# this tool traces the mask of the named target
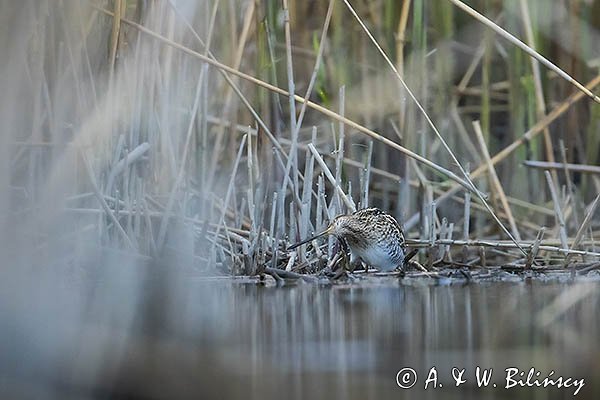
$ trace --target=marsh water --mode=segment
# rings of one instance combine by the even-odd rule
[[[506,398],[572,398],[577,387],[531,387],[507,386],[506,368],[516,368],[526,376],[531,368],[540,382],[553,370],[552,378],[584,379],[576,398],[597,398],[599,387],[600,298],[595,280],[570,281],[517,278],[508,281],[468,283],[457,280],[430,282],[422,279],[373,277],[333,284],[298,282],[282,286],[262,284],[250,279],[209,278],[168,274],[141,279],[133,270],[115,282],[111,270],[85,279],[41,278],[35,286],[19,286],[18,280],[2,291],[1,369],[0,389],[4,398],[52,398],[227,399],[234,398],[259,399]],[[487,387],[478,387],[475,368],[494,369]],[[413,378],[397,372],[408,367],[415,371],[417,381],[411,389],[400,388]],[[463,368],[462,383],[458,388],[453,373],[456,377]]]
[[[459,275],[445,278],[361,276],[336,282],[261,282],[254,278],[211,277],[252,254],[256,263],[283,243],[347,210],[344,191],[360,205],[372,204],[408,217],[422,215],[423,228],[440,217],[440,232],[424,228],[421,239],[428,240],[443,232],[485,240],[499,236],[474,205],[465,225],[462,205],[442,203],[448,181],[437,173],[457,175],[456,164],[482,168],[468,127],[479,118],[488,144],[483,153],[502,158],[526,142],[528,151],[519,150],[495,168],[520,228],[526,240],[550,222],[562,241],[583,232],[583,206],[597,195],[584,174],[548,179],[550,188],[568,187],[555,209],[564,209],[566,222],[555,223],[543,172],[519,167],[524,157],[546,159],[537,149],[554,147],[568,163],[597,164],[597,113],[554,79],[543,79],[548,115],[534,118],[536,107],[528,59],[495,42],[480,23],[427,2],[293,2],[255,1],[52,1],[0,1],[0,89],[0,298],[0,399],[274,399],[519,398],[600,398],[600,295],[597,270],[583,277],[503,275],[500,279],[469,281]],[[532,7],[534,34],[548,59],[571,64],[574,78],[585,83],[598,56],[596,22],[588,21],[600,2],[510,2],[486,2],[480,9],[486,16],[502,15],[507,30],[522,26],[524,14],[512,6]],[[401,74],[440,130],[448,145],[441,146],[412,102],[341,3],[353,4],[385,48],[402,43],[399,19],[411,26],[406,54],[395,51]],[[319,104],[301,123],[292,99],[270,85],[293,91]],[[439,171],[421,170],[398,153],[401,144]],[[339,3],[317,51],[327,4]],[[322,162],[328,162],[335,179],[324,179]],[[552,126],[547,125],[569,109],[569,118]],[[548,388],[536,387],[549,376],[553,382]],[[417,177],[421,187],[414,191],[408,183]],[[534,136],[544,128],[544,147]],[[336,109],[344,119],[330,119]],[[490,186],[476,179],[478,189]],[[596,222],[588,230],[596,236]]]

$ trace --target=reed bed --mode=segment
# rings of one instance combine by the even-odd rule
[[[598,21],[593,19],[600,2],[522,2],[389,0],[357,1],[240,0],[199,2],[122,0],[62,1],[1,5],[2,17],[24,21],[12,42],[3,38],[2,47],[13,58],[6,64],[3,84],[15,94],[12,104],[4,100],[2,199],[3,240],[19,249],[13,256],[28,263],[73,264],[85,269],[99,249],[201,274],[262,275],[296,279],[327,271],[342,255],[334,237],[287,251],[288,246],[324,228],[336,216],[374,205],[393,214],[405,229],[414,264],[431,275],[443,269],[503,268],[513,271],[556,270],[586,273],[600,266],[598,204],[600,131]]]

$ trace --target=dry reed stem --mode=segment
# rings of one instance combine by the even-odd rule
[[[203,56],[162,36],[155,33],[139,24],[129,20],[123,19],[123,22],[145,33],[158,39],[164,43],[170,43],[172,47],[181,49],[188,49],[187,53],[191,52],[203,58],[209,57],[214,60],[216,60],[210,51],[208,46],[209,42],[205,43],[187,20],[174,5],[171,0],[168,1],[170,5],[188,28],[194,37],[201,45],[205,47],[205,55]],[[288,156],[277,139],[273,135],[270,130],[232,79],[223,69],[217,68],[230,87],[236,94],[267,136],[269,140],[287,162]],[[216,2],[213,8],[210,27],[214,25],[214,19],[216,15],[216,8],[219,2]],[[110,16],[111,12],[92,5],[92,7]],[[249,8],[246,16],[245,21],[250,21],[249,13],[251,9]],[[244,32],[249,28],[249,22],[243,26],[245,26]],[[240,37],[245,40],[248,35],[244,34]],[[241,54],[239,51],[237,58],[241,61]],[[295,201],[300,204],[297,196],[294,196]],[[220,119],[223,124],[227,122]],[[285,168],[285,163],[280,164]],[[299,179],[304,179],[301,175]],[[211,171],[215,171],[212,167]],[[239,75],[234,73],[233,75]]]
[[[122,0],[114,0],[114,10],[112,29],[111,34],[110,55],[109,62],[110,72],[114,71],[116,60],[118,48],[120,32],[120,28],[122,19]]]
[[[489,153],[481,128],[479,121],[473,121],[473,126],[480,148],[480,150],[484,160],[488,167],[489,173],[492,179],[492,183],[495,188],[508,219],[513,235],[517,241],[520,241],[521,239],[512,211],[506,197],[504,190],[494,167],[491,161]]]
[[[297,100],[301,103],[302,103],[304,110],[307,105],[308,102],[306,101],[306,97],[304,102]],[[299,124],[298,124],[296,129],[298,129],[300,128]],[[341,115],[342,120],[344,117],[345,116]],[[289,94],[292,91],[288,91]],[[294,98],[295,100],[297,96],[295,96]],[[346,162],[345,158],[344,161],[345,162]],[[339,113],[341,114],[343,114],[344,113]],[[340,185],[337,186],[341,186],[341,183]],[[294,186],[297,187],[297,185]],[[281,153],[284,154],[286,153]],[[337,187],[336,190],[337,192]],[[221,71],[223,71],[222,69]],[[342,121],[343,124],[343,120]],[[341,191],[341,188],[340,189]]]
[[[483,57],[485,50],[485,42],[481,41],[475,53],[475,54],[465,72],[463,76],[456,87],[457,93],[462,93],[467,88],[470,81]],[[498,20],[501,18],[499,16]]]
[[[325,19],[321,33],[316,59],[308,86],[304,96],[304,100],[301,104],[300,112],[298,116],[296,130],[299,132],[307,106],[307,102],[310,97],[316,81],[317,75],[321,65],[325,44],[333,10],[334,8],[335,0],[330,0],[329,3]]]
[[[410,7],[411,0],[403,0],[402,6],[395,39],[396,43],[396,50],[397,58],[396,65],[399,72],[401,76],[404,76],[403,70],[404,66],[404,47],[406,43],[406,39],[405,35]]]
[[[581,164],[565,163],[537,161],[533,160],[527,160],[522,163],[527,167],[545,169],[551,169],[553,170],[560,169],[568,171],[585,173],[592,174],[600,174],[600,166]]]
[[[295,88],[293,70],[293,65],[291,45],[290,16],[288,6],[288,0],[282,0],[283,10],[283,14],[285,38],[286,60],[287,70],[289,101],[289,105],[290,109],[289,113],[290,121],[290,130],[292,134],[292,149],[294,145],[294,135],[297,134],[296,125],[296,115],[295,102],[293,96],[295,92]],[[238,65],[236,69],[240,69]],[[294,159],[295,157],[289,157]]]
[[[252,136],[249,132],[247,135],[247,163],[248,185],[247,193],[248,205],[248,213],[250,218],[252,231],[257,232],[258,228],[256,218],[256,212],[254,198],[256,194],[255,187],[255,170],[252,139]]]
[[[478,190],[474,183],[470,180],[469,176],[462,166],[429,116],[421,104],[406,83],[390,59],[353,8],[347,0],[343,0],[349,10],[381,55],[392,70],[423,116],[428,124],[436,135],[440,142],[451,158],[454,164],[458,167],[469,186],[469,189],[476,193],[482,202],[486,203],[485,198],[485,194]]]
[[[396,42],[396,66],[401,76],[404,77],[404,47],[406,43],[406,35],[405,35],[410,7],[411,0],[403,0],[400,16],[398,23],[395,40]],[[400,102],[398,109],[398,119],[400,127],[404,127],[406,106],[404,102]]]
[[[460,138],[467,148],[467,153],[472,156],[474,161],[478,164],[481,164],[482,162],[481,158],[466,129],[464,124],[459,115],[457,105],[458,101],[457,97],[450,106],[450,116],[455,125]],[[465,169],[468,171],[471,169],[467,168]]]
[[[284,30],[285,36],[286,70],[288,87],[289,115],[290,124],[291,146],[289,150],[286,168],[284,173],[286,176],[290,174],[290,167],[292,175],[292,184],[291,191],[297,196],[298,186],[298,153],[297,149],[298,135],[296,112],[296,103],[293,96],[295,92],[295,86],[293,70],[293,62],[291,44],[290,17],[287,0],[282,1],[283,8]]]
[[[340,122],[339,126],[338,141],[336,153],[335,170],[335,175],[336,185],[341,187],[342,183],[342,161],[344,157],[345,151],[345,133],[344,124]],[[343,117],[345,113],[345,88],[343,85],[339,90],[339,114]],[[336,192],[335,198],[338,209],[338,213],[341,213],[342,208],[340,203],[340,199],[338,193]],[[351,193],[350,189],[348,193]]]
[[[563,164],[563,171],[565,175],[565,180],[569,195],[572,196],[575,194],[575,189],[569,172],[567,166],[566,168],[567,162],[567,158],[566,147],[563,140],[559,138],[559,148],[561,157],[561,161]],[[549,172],[555,172],[553,169]],[[552,179],[555,179],[554,174]],[[558,179],[555,180],[558,182]]]
[[[507,249],[518,249],[517,245],[510,241],[478,240],[455,240],[437,239],[433,245],[467,246],[476,246]],[[586,256],[600,257],[600,253],[580,250],[571,249],[567,247],[562,247],[542,244],[539,245],[539,250],[564,254],[570,254]],[[432,245],[429,239],[425,240],[407,239],[407,247],[428,247]],[[532,242],[525,242],[519,243],[519,247],[529,246]]]
[[[255,7],[254,2],[250,2],[245,13],[241,32],[238,41],[238,45],[235,51],[233,62],[233,68],[238,69],[242,62],[243,54],[252,24]],[[212,186],[215,171],[217,170],[218,159],[222,154],[221,148],[224,135],[222,134],[217,136],[212,153],[213,155],[209,169],[210,175],[207,181],[208,187]],[[233,79],[230,84],[228,80],[228,88],[225,89],[224,100],[222,108],[224,117],[230,112],[230,107],[232,100],[232,89],[237,93],[233,85],[238,83]],[[205,46],[204,56],[210,56],[210,43],[209,39],[213,38],[210,31],[205,45],[201,42]],[[210,28],[213,29],[214,18],[216,17],[217,7],[220,1],[216,1],[214,5]],[[169,3],[173,9],[177,9],[170,0]],[[221,130],[225,129],[221,126]]]
[[[489,88],[489,84],[487,89],[484,87],[466,87],[461,89],[456,87],[455,92],[463,96],[482,97],[486,96],[490,99],[493,99],[505,102],[508,102],[509,98],[509,94],[502,92],[494,91]]]
[[[533,49],[489,19],[464,3],[460,0],[449,0],[450,2],[493,30],[501,36],[518,47],[556,73],[568,82],[575,86],[579,90],[598,103],[600,103],[600,97],[596,96],[590,89],[584,86],[561,69]]]
[[[350,212],[357,211],[353,203],[347,196],[343,190],[336,182],[335,178],[314,146],[311,143],[307,145],[309,149],[312,153],[315,159],[321,168],[323,172],[341,198],[344,202]]]
[[[482,242],[499,244],[500,247],[509,248],[516,248],[513,242],[506,240],[468,240],[464,239],[460,241],[454,240],[451,242],[434,242],[434,244],[452,245],[461,246],[466,242],[474,245],[478,245]],[[182,221],[195,225],[203,228],[207,226],[215,229],[219,224],[205,220],[183,216]],[[246,229],[227,227],[227,234],[236,234],[241,237],[251,237],[251,227],[249,222],[241,224],[246,227]],[[62,210],[70,212],[87,214],[105,214],[105,210],[101,208],[77,208],[67,207]],[[409,247],[422,247],[430,244],[430,239],[424,240],[409,238],[407,241]],[[545,239],[540,242],[540,245],[550,248],[560,249],[560,240],[556,239]],[[147,210],[147,217],[160,219],[164,216],[164,211],[153,211]],[[537,239],[533,240],[521,240],[520,245],[524,247],[530,247],[536,243]],[[578,241],[580,246],[593,246],[596,242],[592,240],[582,240]],[[217,208],[222,211],[225,210],[227,216],[232,218],[232,212],[224,209],[222,205],[218,203]],[[572,249],[575,238],[567,238],[570,244],[569,248]],[[128,215],[130,211],[122,210],[121,215]],[[116,211],[109,207],[108,210],[113,213]],[[212,233],[217,230],[207,230]],[[597,253],[589,253],[593,255]]]
[[[559,199],[554,181],[553,181],[550,173],[546,169],[545,175],[551,195],[553,201],[554,209],[556,217],[557,224],[559,227],[559,236],[561,243],[562,248],[568,248],[567,239],[566,226],[564,216],[560,204]]]
[[[535,240],[531,247],[531,249],[526,259],[525,269],[530,269],[534,261],[537,256],[545,231],[545,227],[541,227],[541,229],[539,230]]]
[[[144,142],[139,145],[131,151],[126,154],[124,158],[115,163],[113,168],[111,169],[105,191],[107,193],[111,193],[113,184],[115,179],[117,175],[121,174],[125,169],[138,160],[145,154],[149,151],[150,147],[150,143]]]
[[[591,204],[586,214],[582,223],[576,233],[575,238],[570,248],[575,250],[579,245],[584,235],[584,234],[592,220],[600,199],[600,193],[594,200]]]
[[[469,240],[470,228],[471,206],[471,192],[465,190],[464,197],[464,206],[463,211],[464,209],[463,224],[463,240]]]
[[[307,106],[339,122],[341,122],[353,128],[426,165],[435,171],[453,180],[470,191],[474,187],[449,170],[416,153],[365,127],[359,124],[309,100],[305,101],[302,97],[294,94],[294,99],[301,103],[306,102]],[[287,91],[278,87],[263,81],[217,61],[209,56],[205,56],[185,46],[171,40],[137,23],[122,17],[122,22],[137,29],[141,32],[150,36],[168,45],[217,68],[222,71],[239,77],[271,91],[287,97],[290,95]],[[247,101],[241,98],[245,105],[250,108],[253,116],[265,131],[269,131],[265,124],[251,107]],[[92,4],[92,7],[109,16],[113,16],[112,12],[96,6]],[[273,136],[273,141],[277,142]]]
[[[363,181],[361,191],[361,196],[360,200],[361,204],[361,208],[368,208],[369,202],[369,193],[371,170],[373,169],[371,168],[373,149],[373,142],[374,141],[370,140],[368,146],[367,154],[364,167],[363,168],[363,175],[362,173]]]
[[[469,185],[469,189],[473,191],[481,201],[492,217],[501,228],[515,243],[526,256],[526,252],[520,246],[494,212],[486,200],[486,195],[477,189],[470,177],[456,157],[437,128],[420,103],[416,98],[404,80],[399,74],[394,65],[363,22],[347,0],[343,0],[346,5],[361,27],[378,50],[412,99],[419,110],[423,115],[425,119],[440,141],[440,142],[462,174]]]
[[[92,185],[93,192],[95,196],[99,202],[102,208],[113,224],[114,224],[118,231],[123,237],[125,241],[132,250],[137,250],[136,246],[132,240],[128,235],[110,208],[106,202],[98,186],[90,164],[85,152],[82,149],[80,153],[81,154],[87,175]]]
[[[238,152],[235,160],[230,178],[230,180],[224,201],[221,214],[218,222],[215,234],[215,238],[219,235],[221,226],[226,226],[225,221],[225,214],[228,208],[228,205],[230,200],[234,185],[238,167],[241,159],[248,135],[244,135],[240,144]],[[212,245],[211,253],[214,248],[216,243],[216,239]]]
[[[534,58],[530,57],[531,63],[534,86],[534,90],[536,99],[536,118],[541,119],[546,113],[546,105],[543,92],[540,69],[538,61]],[[533,50],[535,47],[534,38],[528,6],[526,0],[520,0],[520,6],[523,22],[525,29],[525,34],[527,43]],[[555,161],[553,148],[549,130],[547,126],[543,131],[543,135],[545,146],[545,154],[548,161],[553,162]],[[555,171],[551,170],[552,177],[555,181],[559,181]]]
[[[200,100],[200,96],[204,74],[206,73],[206,69],[202,69],[197,84],[194,101],[190,115],[190,118],[187,129],[186,138],[183,149],[183,153],[181,157],[181,163],[174,183],[171,189],[166,208],[164,218],[161,222],[157,244],[158,248],[161,249],[164,243],[169,218],[174,205],[177,192],[183,180],[185,173],[185,168],[187,164],[188,155],[194,130],[194,122],[196,119]]]
[[[511,154],[525,142],[530,141],[542,132],[544,128],[561,116],[574,104],[584,96],[584,92],[577,91],[555,107],[552,111],[539,121],[519,138],[494,155],[491,159],[492,164],[494,165],[503,160]],[[487,170],[487,165],[481,165],[471,172],[472,178],[478,177]],[[586,85],[587,88],[592,89],[600,84],[600,75],[598,75]],[[458,187],[454,185],[454,187],[446,191],[438,200],[447,198],[457,192]]]

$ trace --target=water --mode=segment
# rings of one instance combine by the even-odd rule
[[[306,398],[316,399],[413,398],[572,398],[576,388],[506,388],[506,368],[514,367],[526,373],[533,367],[540,372],[540,382],[553,369],[557,376],[585,379],[577,398],[594,398],[600,393],[598,368],[600,328],[598,317],[600,298],[594,283],[505,282],[470,284],[430,285],[418,279],[372,279],[348,284],[322,285],[301,283],[282,287],[261,285],[249,280],[210,279],[156,272],[141,280],[138,271],[132,270],[129,278],[110,279],[111,272],[100,271],[91,279],[58,279],[42,276],[36,287],[12,285],[12,290],[2,290],[2,312],[0,388],[4,398],[247,398],[251,399]],[[395,380],[399,370],[410,367],[416,372],[418,380],[413,388],[402,390]],[[474,375],[476,366],[494,371],[488,388],[478,388]],[[463,378],[467,382],[456,388],[451,368],[465,368]],[[428,375],[431,379],[427,390],[423,389]]]
[[[575,388],[503,389],[505,368],[538,369],[542,378],[555,369],[555,375],[586,380],[577,398],[599,397],[599,297],[596,283],[529,280],[467,284],[451,278],[437,284],[418,278],[402,280],[377,278],[333,285],[299,283],[282,287],[263,285],[253,280],[209,279],[190,271],[213,255],[201,254],[206,241],[195,236],[205,213],[217,219],[222,211],[195,204],[195,198],[224,198],[233,169],[231,163],[240,134],[210,174],[194,165],[212,164],[212,154],[184,152],[189,127],[201,114],[254,126],[254,119],[230,119],[222,112],[227,91],[217,71],[154,40],[125,27],[114,75],[108,72],[112,19],[80,1],[0,1],[0,47],[3,58],[0,88],[0,186],[0,399],[233,399],[538,398],[572,398]],[[205,39],[213,2],[182,1],[137,3],[149,5],[144,25],[202,52],[185,21],[194,26]],[[225,41],[243,21],[231,22],[229,11],[241,16],[234,2],[223,2],[216,21],[212,49],[221,61],[234,64],[226,55],[239,44]],[[167,228],[162,217],[172,193],[180,193],[171,216],[195,217],[194,227],[174,218]],[[398,370],[413,368],[418,380],[412,389],[401,389],[396,382]],[[494,387],[478,388],[474,376],[476,366],[492,370]],[[122,224],[122,232],[101,206],[108,198]],[[249,209],[245,182],[236,188],[240,209]],[[211,174],[219,175],[201,197],[188,182],[212,182]],[[465,383],[455,388],[451,368],[464,368]],[[192,112],[198,86],[202,89],[200,112]],[[166,266],[144,265],[150,257],[162,258]],[[134,161],[129,158],[135,149],[148,153]],[[120,161],[136,163],[117,174]],[[189,165],[179,184],[175,184],[181,166]],[[439,376],[424,390],[426,380],[435,371]],[[348,104],[366,105],[348,93]],[[242,64],[252,63],[254,45],[248,45],[251,57]],[[158,243],[165,239],[167,249],[153,249]],[[133,212],[142,206],[149,219]],[[184,21],[170,9],[176,3]],[[249,95],[254,86],[240,85]],[[198,129],[208,135],[215,127]],[[239,171],[247,170],[243,159]]]

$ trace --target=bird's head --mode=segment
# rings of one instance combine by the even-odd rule
[[[352,234],[353,231],[352,226],[352,221],[351,216],[347,215],[339,215],[332,220],[326,229],[304,240],[294,244],[289,247],[288,246],[288,250],[292,250],[298,247],[322,236],[329,235],[333,235],[339,238],[343,238],[344,236]]]

